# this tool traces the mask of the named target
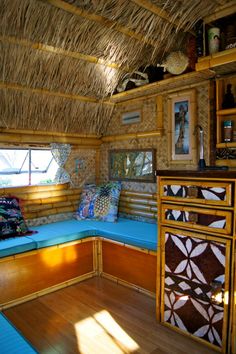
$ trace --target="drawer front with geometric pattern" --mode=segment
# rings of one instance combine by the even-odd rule
[[[163,203],[161,213],[161,219],[162,223],[170,225],[177,227],[181,227],[210,232],[217,233],[225,235],[232,235],[232,212],[223,210],[216,210],[205,208],[186,207],[179,205]]]
[[[232,206],[232,184],[229,182],[218,182],[214,181],[210,182],[188,181],[169,180],[161,181],[160,188],[160,198],[171,201],[178,201],[213,205],[224,206]]]

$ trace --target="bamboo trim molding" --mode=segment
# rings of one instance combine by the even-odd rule
[[[115,276],[108,274],[110,273],[103,272],[99,275],[102,277],[112,281],[120,285],[122,285],[126,287],[130,288],[138,292],[146,295],[154,299],[156,298],[156,294],[139,286],[132,283],[130,283]]]
[[[131,0],[132,2],[141,7],[151,12],[156,15],[157,15],[166,21],[176,26],[177,27],[182,28],[181,24],[178,20],[172,21],[170,20],[170,16],[167,11],[164,10],[159,7],[151,2],[147,0]]]
[[[150,45],[154,47],[156,46],[156,42],[150,39],[147,39],[143,36],[134,32],[126,27],[119,24],[115,21],[110,20],[102,16],[90,13],[75,6],[65,2],[61,0],[45,0],[46,3],[48,3],[53,6],[61,9],[74,15],[76,15],[84,18],[98,23],[108,28],[110,28],[119,32],[120,32],[125,35]]]
[[[78,95],[74,95],[61,92],[51,91],[46,89],[38,88],[32,88],[18,84],[12,83],[2,82],[1,80],[0,85],[0,89],[10,89],[20,91],[25,91],[36,94],[44,94],[50,96],[55,96],[74,100],[87,101],[85,102],[99,103],[99,100],[95,98],[91,97],[84,96]]]
[[[223,5],[218,7],[215,12],[207,16],[203,19],[205,23],[209,23],[216,20],[230,15],[236,13],[236,7],[235,0],[233,0],[227,4]],[[216,1],[219,3],[220,3],[220,1]]]
[[[67,50],[57,47],[40,43],[30,41],[26,39],[22,39],[14,37],[8,36],[0,36],[0,41],[8,43],[13,44],[24,46],[32,49],[39,50],[47,52],[77,59],[89,62],[90,63],[97,64],[109,67],[115,69],[120,69],[120,70],[129,72],[132,70],[129,68],[121,68],[121,65],[118,64],[113,62],[108,62],[102,59],[90,55],[86,55],[79,52],[75,52]]]
[[[132,103],[138,100],[145,100],[157,96],[157,95],[172,92],[176,92],[177,90],[181,90],[192,88],[207,82],[211,79],[215,77],[215,72],[204,67],[202,70],[191,72],[177,76],[171,77],[167,79],[147,84],[147,85],[140,86],[133,89],[112,95],[109,99],[104,100],[105,103],[112,102],[117,105],[121,105],[125,103]]]
[[[38,131],[40,132],[32,131],[26,131],[22,130],[18,131],[17,130],[1,128],[0,131],[0,142],[11,145],[12,144],[20,143],[42,144],[47,145],[53,142],[62,143],[69,143],[73,145],[78,145],[83,146],[87,148],[97,148],[101,145],[102,141],[99,137],[88,136],[80,134],[76,135],[60,133],[53,133]]]
[[[82,134],[70,133],[52,132],[37,130],[38,131],[34,130],[17,129],[12,129],[0,128],[0,133],[4,133],[4,132],[16,134],[16,133],[21,134],[26,134],[52,136],[65,137],[65,138],[69,137],[76,138],[86,138],[99,139],[99,136],[98,136],[94,134]]]
[[[163,132],[163,129],[157,129],[159,130],[145,132],[131,133],[119,135],[115,135],[105,136],[101,138],[102,142],[112,142],[117,141],[130,139],[145,138],[150,137],[161,136]]]

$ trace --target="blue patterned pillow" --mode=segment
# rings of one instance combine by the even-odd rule
[[[118,206],[121,189],[121,182],[108,182],[96,187],[92,185],[85,186],[85,187],[82,193],[81,202],[76,214],[77,219],[90,219],[104,221],[113,222],[117,221]]]
[[[0,240],[3,239],[16,236],[20,236],[28,234],[29,231],[27,226],[22,215],[20,207],[19,199],[15,197],[0,197]]]

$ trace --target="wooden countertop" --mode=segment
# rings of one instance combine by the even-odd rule
[[[209,178],[213,178],[232,179],[236,179],[236,169],[220,170],[203,169],[205,170],[194,169],[196,170],[156,170],[156,176],[178,177],[182,177]]]

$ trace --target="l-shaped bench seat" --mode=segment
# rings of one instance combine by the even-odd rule
[[[37,233],[28,236],[6,239],[0,242],[0,258],[17,254],[29,251],[46,247],[53,246],[73,241],[83,239],[87,237],[96,236],[106,239],[116,241],[127,245],[134,246],[148,250],[156,251],[157,245],[157,228],[156,224],[138,221],[120,217],[116,223],[98,221],[84,220],[78,221],[74,219],[56,222],[35,227],[29,228],[33,231],[37,231]]]
[[[37,353],[30,344],[18,331],[8,320],[1,312],[0,317],[0,352],[3,354],[35,354]]]
[[[93,276],[103,276],[119,283],[134,287],[137,291],[143,291],[154,297],[156,282],[157,224],[123,218],[119,218],[116,223],[87,220],[80,220],[72,219],[31,227],[30,229],[38,232],[28,236],[5,239],[0,242],[0,310],[13,306],[17,304],[70,285]]]

